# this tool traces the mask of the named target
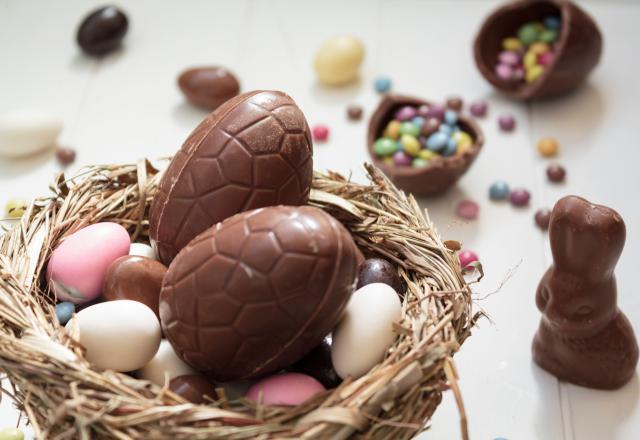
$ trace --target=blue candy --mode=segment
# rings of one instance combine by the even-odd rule
[[[421,116],[417,116],[412,119],[412,123],[418,126],[418,127],[422,127],[425,121],[425,118]]]
[[[433,151],[439,152],[445,148],[449,139],[448,133],[440,132],[441,131],[431,134],[427,140],[427,149]]]
[[[60,324],[64,325],[70,320],[72,315],[75,311],[75,305],[70,302],[62,302],[57,304],[55,308],[56,316]]]
[[[453,126],[457,123],[458,119],[458,115],[455,111],[451,110],[447,110],[445,113],[444,118],[445,123],[451,126]]]
[[[548,29],[555,30],[559,30],[561,26],[561,21],[559,17],[553,16],[549,16],[545,18],[544,18],[543,22],[544,26]]]
[[[496,181],[490,186],[489,191],[489,197],[493,200],[504,200],[508,197],[510,192],[509,187],[507,183],[503,181]]]
[[[446,124],[441,124],[438,129],[438,131],[445,133],[448,135],[451,135],[453,130],[451,126]]]
[[[457,141],[453,138],[449,138],[446,145],[445,149],[442,151],[442,155],[445,156],[450,156],[454,155],[457,151]]]
[[[379,76],[381,77],[376,78],[374,82],[374,86],[375,90],[379,93],[384,93],[390,90],[391,88],[391,80],[389,77],[383,76]]]

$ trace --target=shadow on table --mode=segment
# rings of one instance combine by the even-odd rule
[[[53,146],[44,150],[25,157],[17,158],[10,158],[0,157],[0,180],[10,180],[13,178],[35,169],[42,167],[52,160],[55,152],[55,146]]]
[[[314,82],[311,88],[311,94],[315,103],[316,102],[324,105],[331,104],[343,104],[355,98],[358,94],[363,84],[363,80],[360,77],[355,80],[342,86],[331,87],[323,85],[318,82]]]
[[[177,122],[192,131],[210,112],[192,105],[186,101],[183,101],[173,107],[171,112],[172,116]]]

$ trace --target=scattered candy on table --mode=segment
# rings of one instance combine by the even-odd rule
[[[456,211],[457,215],[464,219],[469,220],[473,220],[477,219],[479,212],[479,205],[475,202],[471,200],[462,200],[457,206]]]
[[[437,157],[445,157],[463,154],[470,149],[474,141],[469,133],[465,132],[458,124],[458,113],[441,105],[434,104],[430,106],[423,105],[419,106],[403,105],[394,111],[393,118],[382,131],[381,136],[375,142],[373,148],[375,153],[383,162],[400,167],[410,167],[419,168],[429,166],[429,161]]]
[[[461,112],[463,105],[463,99],[457,96],[451,96],[453,97],[449,97],[446,101],[446,107],[457,112]]]
[[[516,123],[515,119],[512,115],[508,114],[503,115],[499,116],[498,120],[499,128],[503,131],[512,131],[515,129]]]
[[[59,324],[64,326],[70,320],[72,315],[75,311],[75,305],[70,302],[59,302],[55,307],[55,311]]]
[[[471,104],[469,108],[470,113],[475,117],[482,117],[486,116],[488,108],[488,105],[486,101],[476,101],[472,103]]]
[[[24,434],[22,430],[18,428],[13,427],[10,427],[0,430],[0,440],[24,440]]]
[[[11,110],[0,113],[0,156],[19,158],[34,154],[54,145],[57,138],[63,128],[62,120],[56,115],[40,109],[28,108]]]
[[[473,262],[478,261],[479,261],[479,258],[476,253],[470,250],[461,250],[458,255],[459,260],[460,264],[463,269]]]
[[[553,60],[555,53],[555,42],[559,39],[560,18],[552,16],[548,16],[541,22],[529,22],[524,24],[518,29],[517,38],[513,36],[503,39],[501,48],[495,68],[496,75],[504,81],[532,83],[543,75],[547,67]],[[555,27],[547,26],[549,24]]]
[[[205,66],[201,67],[194,67],[184,70],[179,76],[177,82],[180,89],[189,103],[198,107],[209,110],[215,110],[225,102],[232,98],[240,93],[240,83],[233,73],[221,66]]]
[[[284,373],[268,377],[259,381],[252,386],[247,393],[246,398],[256,402],[260,401],[266,405],[278,405],[293,406],[302,404],[317,394],[325,391],[324,386],[318,381],[310,376],[299,373]]]
[[[23,199],[15,198],[16,199],[11,199],[6,203],[5,208],[5,216],[8,218],[21,218],[28,206],[29,202]]]
[[[536,224],[539,228],[543,230],[547,230],[549,226],[551,211],[546,208],[542,208],[535,213],[534,219]]]
[[[361,106],[353,104],[352,104],[347,107],[347,115],[348,119],[353,121],[357,121],[361,119],[363,114],[363,110]]]
[[[320,82],[325,85],[332,86],[340,86],[350,82],[357,78],[360,66],[364,58],[365,50],[364,45],[361,40],[353,36],[337,36],[327,39],[321,46],[316,53],[314,63],[314,68]]]
[[[523,188],[517,188],[512,190],[509,195],[509,199],[512,205],[520,207],[528,205],[530,198],[530,192]]]
[[[119,47],[128,29],[128,19],[125,13],[115,6],[109,5],[95,10],[85,17],[78,29],[76,37],[77,42],[80,47],[87,55],[100,56],[113,51]]]
[[[557,155],[559,149],[559,145],[556,139],[550,137],[546,137],[539,140],[537,146],[537,148],[540,154],[545,157],[551,157]]]
[[[321,124],[317,124],[319,125],[315,125],[312,129],[312,134],[313,140],[321,142],[323,142],[327,140],[329,136],[329,130],[328,126]]]
[[[549,180],[554,183],[559,183],[564,181],[566,176],[566,171],[564,167],[558,164],[552,164],[547,167],[546,173]]]
[[[59,163],[64,166],[67,166],[74,162],[76,158],[76,150],[66,147],[58,147],[56,150],[56,157]]]
[[[379,93],[385,93],[389,91],[391,89],[392,83],[390,78],[385,76],[380,76],[375,79],[374,84],[374,89]]]
[[[489,195],[490,199],[495,200],[506,200],[509,196],[510,189],[508,184],[503,181],[496,181],[490,186],[489,191]]]

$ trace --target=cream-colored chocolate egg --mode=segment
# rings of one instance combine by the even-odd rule
[[[320,82],[329,86],[337,86],[342,85],[354,80],[358,75],[359,69],[364,57],[365,49],[361,40],[353,36],[337,36],[326,40],[317,52],[315,57],[314,66],[316,73]]]

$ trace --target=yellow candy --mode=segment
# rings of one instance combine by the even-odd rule
[[[556,139],[549,137],[543,138],[538,141],[537,148],[539,152],[542,156],[549,157],[554,156],[558,153],[559,145]]]
[[[540,33],[546,30],[546,29],[543,23],[539,22],[532,23],[538,31]]]
[[[464,144],[469,144],[469,147],[473,142],[473,140],[469,134],[465,132],[461,131],[456,131],[453,135],[453,137],[457,144],[460,146]]]
[[[5,206],[5,213],[8,218],[21,218],[26,210],[28,203],[25,199],[10,199]]]
[[[393,121],[390,121],[383,133],[383,136],[391,139],[396,140],[399,138],[400,134],[400,130],[401,124],[400,122],[396,120],[391,120]]]
[[[459,144],[458,145],[456,152],[457,155],[461,155],[465,153],[471,149],[472,143],[470,142],[467,142]]]
[[[525,54],[525,55],[523,59],[523,63],[525,67],[527,70],[532,68],[537,65],[537,54],[530,50]]]
[[[525,77],[525,80],[530,83],[533,82],[539,78],[544,72],[544,67],[540,65],[537,65],[527,70]]]
[[[315,71],[321,83],[331,86],[337,86],[345,84],[353,80],[357,77],[359,69],[364,57],[365,50],[362,41],[355,37],[351,36],[338,36],[326,40],[317,52],[314,62]]]
[[[391,166],[395,165],[394,161],[392,156],[385,156],[387,157],[383,157],[382,160],[384,164]]]
[[[400,141],[402,145],[404,151],[408,154],[412,156],[417,156],[421,150],[421,146],[418,140],[413,136],[404,133],[401,137]]]
[[[548,44],[540,42],[538,42],[533,44],[529,47],[529,51],[535,53],[536,55],[540,55],[541,54],[549,51],[550,49]]]
[[[435,152],[430,150],[424,149],[419,152],[419,157],[425,160],[429,160],[439,155]]]
[[[503,49],[510,51],[514,51],[517,50],[522,47],[522,44],[519,39],[511,37],[503,39],[502,44]]]

